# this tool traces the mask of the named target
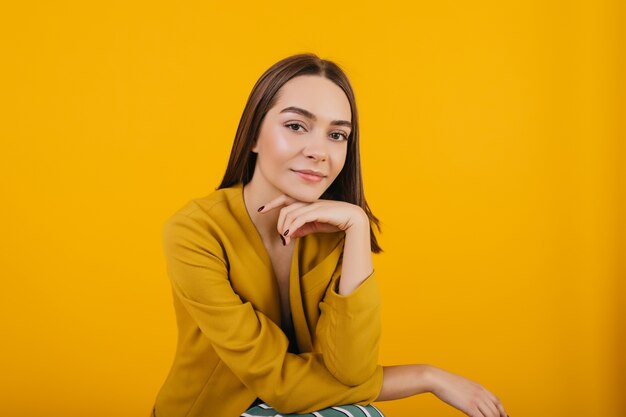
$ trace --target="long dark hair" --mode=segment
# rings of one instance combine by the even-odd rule
[[[304,75],[316,75],[325,77],[341,88],[347,96],[351,107],[352,123],[345,164],[338,176],[323,194],[321,198],[348,202],[360,206],[370,219],[370,235],[372,252],[376,253],[383,252],[371,227],[373,223],[380,233],[379,219],[372,213],[365,199],[361,172],[359,142],[359,131],[358,116],[354,92],[346,75],[340,67],[332,61],[321,59],[316,54],[306,53],[293,55],[283,59],[271,66],[258,80],[252,89],[240,120],[224,177],[218,189],[230,187],[238,183],[247,184],[253,176],[257,155],[251,150],[255,143],[264,117],[276,102],[276,94],[283,85],[294,77]]]

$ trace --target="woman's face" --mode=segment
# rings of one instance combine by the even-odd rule
[[[317,200],[332,183],[343,168],[347,151],[347,139],[351,132],[351,110],[349,101],[342,89],[327,78],[315,75],[296,76],[282,86],[277,95],[277,102],[267,113],[261,125],[259,135],[252,151],[258,154],[252,181],[261,181],[267,186],[301,201],[311,202]]]

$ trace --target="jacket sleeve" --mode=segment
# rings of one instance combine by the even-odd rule
[[[340,257],[337,267],[327,288],[323,300],[319,303],[320,315],[316,328],[316,340],[317,350],[321,351],[327,368],[338,380],[349,386],[356,386],[363,383],[376,374],[378,366],[379,343],[381,334],[380,295],[375,271],[371,274],[350,294],[343,296],[338,293],[338,286],[341,275],[342,257]]]
[[[288,352],[288,340],[282,329],[268,317],[253,307],[250,302],[244,302],[234,291],[230,283],[228,266],[220,242],[196,220],[184,214],[176,213],[163,226],[163,243],[168,272],[174,291],[202,332],[210,341],[217,354],[226,366],[240,379],[245,386],[270,405],[283,413],[304,413],[340,404],[357,403],[363,405],[373,402],[377,397],[382,386],[383,373],[381,366],[358,385],[349,386],[336,379],[327,368],[321,354],[317,352],[294,354]]]

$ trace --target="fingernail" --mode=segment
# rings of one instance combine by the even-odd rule
[[[257,211],[259,212],[263,210],[265,206],[264,205],[260,207],[259,207]]]
[[[286,241],[284,237],[281,235],[279,235],[282,241],[283,246],[287,245],[286,244]]]
[[[287,236],[287,235],[289,231],[289,229],[288,229],[284,232],[283,236]]]

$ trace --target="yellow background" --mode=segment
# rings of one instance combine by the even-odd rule
[[[0,13],[0,89],[1,273],[0,413],[4,416],[147,416],[174,357],[176,326],[161,246],[161,225],[167,217],[190,199],[210,193],[221,180],[242,109],[253,84],[267,67],[289,54],[311,51],[342,64],[354,84],[361,117],[364,178],[369,203],[383,222],[382,255],[374,256],[383,296],[382,364],[429,363],[478,381],[499,396],[511,416],[625,416],[625,378],[625,221],[625,159],[624,3],[616,1],[477,1],[421,2],[155,2],[25,1],[5,2]],[[463,415],[429,393],[378,405],[390,417]]]

